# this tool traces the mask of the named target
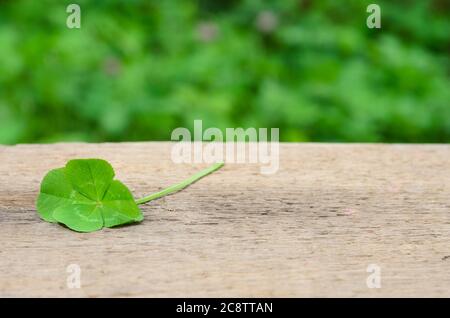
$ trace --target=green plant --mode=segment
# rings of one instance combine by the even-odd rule
[[[224,133],[228,127],[280,128],[280,141],[351,142],[450,142],[450,13],[448,0],[376,1],[382,9],[382,29],[367,29],[367,6],[375,1],[297,0],[269,1],[257,0],[197,1],[116,0],[100,1],[76,0],[81,8],[81,29],[66,28],[66,8],[70,1],[40,0],[0,1],[0,144],[45,143],[60,141],[85,141],[89,142],[171,140],[171,131],[178,127],[192,128],[194,119],[202,119],[205,127],[217,127]],[[261,27],[259,23],[264,13],[279,21],[269,30]]]
[[[143,217],[138,205],[143,204],[180,190],[207,175],[222,167],[224,163],[217,163],[185,180],[178,184],[169,187],[161,191],[139,199],[135,200],[130,191],[121,181],[113,179],[115,174],[112,167],[107,161],[99,159],[76,159],[68,161],[65,167],[52,170],[45,176],[41,184],[40,193],[37,200],[37,210],[41,218],[46,221],[54,223],[58,222],[64,224],[71,229],[80,232],[92,232],[105,227],[112,227],[125,224],[142,221]]]

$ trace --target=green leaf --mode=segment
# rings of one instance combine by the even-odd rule
[[[100,159],[76,159],[68,162],[64,168],[51,170],[44,178],[41,184],[40,193],[37,200],[37,208],[39,216],[46,221],[54,223],[58,222],[64,224],[71,229],[80,232],[92,232],[105,227],[111,227],[143,220],[143,216],[137,204],[143,204],[181,190],[200,179],[222,167],[224,163],[217,163],[199,172],[179,183],[139,199],[135,201],[129,189],[122,183],[114,178],[114,170],[108,162]]]
[[[98,159],[78,159],[69,161],[64,168],[52,170],[44,177],[37,202],[37,209],[41,218],[49,222],[58,222],[64,224],[71,229],[80,232],[90,232],[98,230],[104,227],[111,227],[143,220],[143,216],[128,188],[118,180],[114,180],[114,170],[108,162]]]

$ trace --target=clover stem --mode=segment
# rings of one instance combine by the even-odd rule
[[[216,163],[208,168],[203,170],[199,172],[179,183],[171,186],[158,192],[157,192],[136,200],[136,204],[143,204],[148,202],[178,191],[186,187],[207,175],[221,168],[225,163]]]

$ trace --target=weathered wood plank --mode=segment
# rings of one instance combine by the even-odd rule
[[[0,154],[0,296],[315,296],[450,296],[450,145],[434,145],[281,144],[280,171],[273,175],[261,175],[257,164],[231,164],[179,193],[142,206],[145,218],[141,224],[85,234],[77,233],[58,225],[40,221],[34,204],[42,178],[49,169],[61,166],[70,158],[99,157],[110,161],[116,170],[117,177],[126,183],[137,197],[161,189],[194,173],[206,165],[175,165],[170,159],[170,143],[124,143],[120,144],[72,144],[1,146]],[[66,268],[71,262],[81,266],[82,289],[68,289]],[[366,284],[368,264],[377,264],[381,269],[381,289],[369,289]]]

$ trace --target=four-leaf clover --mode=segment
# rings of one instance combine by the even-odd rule
[[[52,170],[45,176],[41,184],[40,193],[37,200],[37,210],[41,218],[46,221],[54,223],[59,222],[76,231],[83,232],[90,232],[98,230],[104,227],[112,227],[125,224],[142,221],[144,216],[137,206],[180,190],[192,183],[223,166],[223,163],[218,163],[200,172],[178,184],[169,187],[163,190],[135,201],[129,189],[122,183],[114,178],[115,173],[112,167],[107,161],[99,159],[77,159],[68,161],[65,167]]]
[[[82,232],[89,232],[101,229],[103,227],[110,227],[143,220],[143,216],[128,188],[118,180],[114,180],[114,170],[108,162],[98,159],[79,159],[69,161],[64,168],[52,170],[47,174],[42,182],[40,194],[37,203],[37,210],[43,219],[50,222],[60,222],[74,230]]]

